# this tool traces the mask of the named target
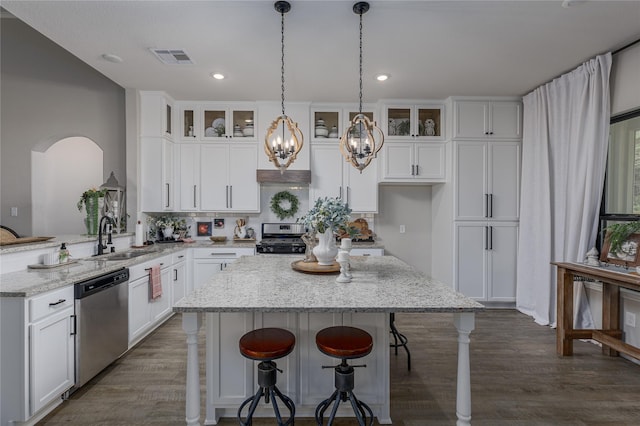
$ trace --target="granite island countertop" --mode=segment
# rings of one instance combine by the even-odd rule
[[[453,290],[450,286],[433,279],[414,269],[404,262],[392,256],[351,256],[352,283],[337,283],[335,275],[304,274],[291,269],[291,263],[301,259],[300,255],[270,255],[264,254],[251,257],[243,257],[212,278],[209,283],[191,294],[174,306],[173,311],[184,313],[211,312],[376,312],[473,312],[485,309],[483,305]]]

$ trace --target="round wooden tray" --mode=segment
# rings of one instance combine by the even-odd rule
[[[292,269],[301,272],[311,274],[338,274],[340,271],[340,264],[334,261],[333,265],[320,265],[316,262],[304,262],[304,260],[298,260],[291,264]]]

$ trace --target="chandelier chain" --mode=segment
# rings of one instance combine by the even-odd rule
[[[363,78],[362,80],[363,72],[363,17],[363,13],[360,13],[359,36],[359,113],[362,114],[362,110],[363,86]]]
[[[284,11],[281,14],[281,101],[282,115],[285,116],[285,109],[284,105],[285,97],[285,84],[284,69],[285,65],[284,60]]]

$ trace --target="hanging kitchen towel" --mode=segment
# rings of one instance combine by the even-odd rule
[[[149,283],[150,287],[151,299],[154,300],[160,298],[162,295],[161,269],[160,264],[155,266],[152,266],[149,270]]]

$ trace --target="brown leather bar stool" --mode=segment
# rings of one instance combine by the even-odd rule
[[[395,325],[395,313],[391,312],[389,317],[390,319],[390,332],[392,335],[395,343],[390,343],[390,347],[395,349],[395,355],[398,356],[398,347],[403,347],[407,354],[407,360],[408,370],[411,371],[411,355],[408,346],[408,338],[403,334],[398,331]]]
[[[239,341],[239,351],[245,357],[257,361],[261,361],[258,365],[258,379],[259,389],[254,395],[243,402],[239,408],[237,416],[240,425],[251,426],[253,415],[262,397],[267,405],[271,400],[278,426],[294,425],[295,406],[292,400],[283,394],[276,386],[277,378],[277,371],[281,371],[273,360],[284,357],[291,353],[295,345],[295,336],[289,331],[279,328],[262,328],[244,334]],[[289,412],[289,417],[283,422],[276,399],[280,399]],[[242,420],[241,412],[247,404],[250,404],[245,421]]]
[[[316,334],[316,343],[319,350],[326,355],[341,359],[341,363],[336,366],[325,366],[321,368],[335,368],[335,385],[336,389],[332,395],[318,405],[315,411],[315,418],[318,425],[323,425],[323,419],[324,413],[330,405],[334,403],[327,425],[332,425],[340,403],[349,400],[354,411],[359,426],[373,426],[373,413],[367,404],[358,400],[353,392],[354,386],[354,367],[366,367],[366,365],[348,365],[346,360],[364,357],[371,352],[373,345],[373,340],[371,335],[362,329],[345,326],[336,326],[323,329]],[[367,422],[367,413],[369,417]]]

